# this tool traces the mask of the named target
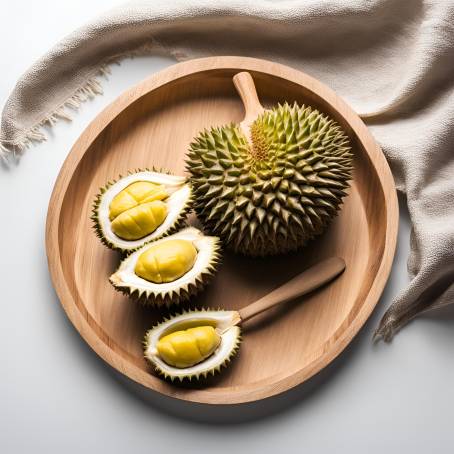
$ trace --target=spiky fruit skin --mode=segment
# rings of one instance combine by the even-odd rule
[[[239,127],[233,124],[204,131],[191,143],[187,158],[187,164],[195,200],[194,208],[205,229],[221,238],[225,246],[237,252],[253,256],[275,255],[295,250],[323,231],[336,214],[348,187],[353,165],[348,137],[334,121],[311,107],[285,104],[261,114],[251,126],[251,144]]]
[[[227,356],[214,367],[207,369],[197,371],[191,374],[179,375],[177,376],[171,373],[171,368],[165,368],[157,362],[153,356],[147,354],[148,348],[153,347],[150,343],[150,339],[155,331],[160,329],[161,325],[168,324],[171,320],[182,316],[189,315],[200,314],[203,319],[204,314],[211,312],[213,309],[204,308],[184,311],[164,319],[164,321],[154,326],[146,332],[143,341],[144,357],[158,374],[164,378],[174,383],[177,382],[198,381],[220,373],[223,368],[228,366],[230,362],[237,354],[242,341],[241,330],[238,326],[235,327],[238,333],[235,338],[234,343]],[[228,312],[230,311],[225,311],[218,309],[219,312]]]
[[[93,223],[92,225],[96,235],[104,245],[113,250],[118,251],[124,255],[128,255],[143,246],[143,245],[175,233],[186,224],[186,219],[193,207],[193,193],[182,208],[178,216],[175,220],[171,228],[167,230],[164,234],[149,241],[145,242],[136,248],[126,250],[109,240],[104,234],[100,222],[100,215],[99,210],[102,198],[105,192],[112,186],[124,177],[120,174],[117,179],[109,181],[106,185],[100,188],[93,203],[91,219]],[[132,175],[141,172],[148,172],[148,171],[168,174],[168,172],[152,167],[153,168],[136,169],[133,171],[128,171],[127,175]]]
[[[201,292],[210,282],[216,273],[219,266],[219,254],[217,253],[213,258],[213,262],[209,269],[202,273],[200,275],[194,282],[188,284],[186,287],[177,289],[171,292],[164,294],[155,294],[151,292],[143,291],[134,288],[117,286],[117,284],[110,279],[110,281],[116,290],[131,298],[135,302],[144,306],[163,307],[171,307],[188,301],[194,296]]]

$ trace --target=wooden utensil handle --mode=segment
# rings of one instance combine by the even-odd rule
[[[343,272],[346,266],[345,262],[342,258],[336,257],[332,257],[318,263],[310,268],[304,271],[286,283],[255,302],[239,310],[241,321],[245,321],[262,312],[272,307],[308,293],[318,288],[332,280]]]
[[[249,138],[249,126],[258,116],[264,112],[264,109],[260,103],[252,76],[247,72],[239,72],[233,78],[233,82],[237,91],[240,96],[245,108],[245,116],[240,125]]]

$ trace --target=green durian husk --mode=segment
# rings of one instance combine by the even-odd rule
[[[347,135],[335,121],[311,107],[285,103],[263,113],[251,126],[251,142],[247,138],[238,125],[232,124],[222,127],[215,127],[200,133],[190,145],[186,162],[195,198],[194,207],[198,217],[207,231],[220,237],[226,247],[243,254],[253,256],[263,256],[285,253],[300,248],[316,235],[322,233],[337,213],[348,188],[353,166],[353,157]]]

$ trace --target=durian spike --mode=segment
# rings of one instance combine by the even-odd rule
[[[251,143],[251,139],[250,126],[265,110],[260,103],[252,76],[247,72],[239,72],[233,78],[233,83],[243,103],[245,111],[245,116],[243,120],[240,124],[241,129]]]
[[[346,265],[344,259],[337,257],[331,257],[320,262],[301,273],[284,284],[255,302],[243,308],[238,311],[242,322],[243,322],[272,307],[306,294],[314,290],[331,281],[342,273],[345,269]]]

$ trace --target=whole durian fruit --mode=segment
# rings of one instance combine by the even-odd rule
[[[288,252],[303,246],[309,239],[322,232],[336,214],[348,187],[352,169],[352,155],[348,138],[337,123],[311,106],[284,103],[270,110],[263,110],[258,101],[252,79],[248,73],[240,73],[233,79],[246,107],[246,119],[239,125],[232,124],[203,131],[190,145],[186,164],[195,197],[195,211],[206,229],[221,238],[226,246],[238,252],[253,256],[262,256]]]

